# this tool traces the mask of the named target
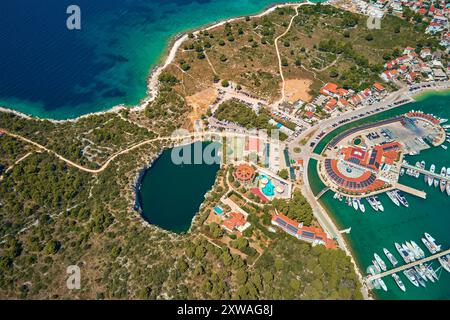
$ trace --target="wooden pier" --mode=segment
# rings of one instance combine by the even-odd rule
[[[446,182],[450,182],[450,178],[449,176],[445,176],[445,177],[440,175],[440,172],[436,172],[432,173],[431,171],[421,168],[415,166],[410,164],[402,163],[401,166],[405,168],[410,169],[417,171],[422,174],[438,179],[448,181]]]
[[[426,199],[426,192],[424,191],[418,190],[408,186],[401,184],[397,182],[397,183],[394,184],[394,188],[398,189],[405,192],[421,198]]]
[[[369,283],[375,280],[392,274],[398,272],[408,269],[421,264],[438,258],[445,255],[450,254],[450,249],[447,249],[447,250],[440,252],[428,257],[423,258],[423,259],[400,266],[390,270],[385,271],[375,275],[370,275],[366,277],[365,276],[365,281]]]

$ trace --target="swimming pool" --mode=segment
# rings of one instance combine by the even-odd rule
[[[259,178],[260,180],[265,178],[268,181],[266,185],[261,189],[264,195],[269,197],[274,196],[275,193],[274,192],[275,187],[272,182],[267,176],[263,175],[262,174]]]
[[[223,213],[223,209],[219,206],[217,206],[213,208],[214,212],[218,215],[221,215]]]

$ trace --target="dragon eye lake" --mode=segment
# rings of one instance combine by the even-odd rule
[[[206,161],[199,164],[181,164],[177,164],[173,161],[172,155],[179,155],[179,148],[191,148],[192,151],[201,146],[203,151],[210,143],[197,142],[187,146],[167,149],[155,160],[150,168],[146,170],[140,182],[137,192],[138,202],[142,212],[142,217],[151,224],[176,233],[188,232],[193,218],[198,211],[206,193],[211,189],[214,184],[217,172],[220,168],[220,164],[206,164]]]

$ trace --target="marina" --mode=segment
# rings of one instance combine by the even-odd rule
[[[429,187],[423,178],[418,179],[406,174],[406,169],[402,168],[398,170],[398,183],[416,190],[426,190],[426,199],[408,194],[403,195],[409,204],[408,208],[402,205],[394,193],[381,192],[375,195],[382,204],[384,208],[383,214],[366,205],[366,214],[357,214],[352,206],[347,205],[346,196],[337,196],[333,200],[334,192],[327,192],[318,200],[330,214],[340,229],[352,229],[344,235],[351,246],[360,270],[367,270],[374,259],[373,253],[377,252],[386,263],[393,267],[389,260],[383,253],[383,247],[389,250],[398,261],[397,267],[411,262],[407,256],[408,262],[404,260],[395,247],[396,242],[400,245],[406,240],[411,239],[429,255],[429,251],[423,244],[419,235],[423,233],[424,229],[439,240],[439,244],[444,248],[450,247],[450,236],[448,232],[450,217],[447,213],[448,201],[448,196],[440,191],[439,186],[435,188],[436,180],[433,181],[433,187]],[[373,290],[375,297],[382,299],[450,299],[450,276],[441,268],[440,280],[433,283],[429,280],[426,288],[413,286],[404,276],[402,272],[396,273],[401,279],[406,291],[402,290],[396,282],[393,276],[383,277],[385,283],[389,290]],[[400,107],[396,110],[391,110],[358,122],[360,124],[387,119],[407,112],[413,109],[419,109],[441,116],[449,117],[447,104],[449,93],[434,93],[421,96],[417,102]],[[410,163],[425,161],[427,170],[431,164],[435,164],[436,172],[440,172],[440,168],[450,166],[450,160],[448,152],[442,148],[429,148],[417,154],[405,155],[403,159]],[[317,194],[326,187],[315,170],[318,165],[318,161],[311,161],[308,167],[308,174],[313,193]],[[334,133],[324,137],[325,141],[331,141],[336,134],[356,125],[354,124],[338,129]],[[434,259],[432,263],[434,269],[438,269],[439,259]],[[318,148],[324,148],[322,141]]]

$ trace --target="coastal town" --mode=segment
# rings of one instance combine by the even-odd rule
[[[450,161],[436,165],[427,161],[408,162],[410,156],[420,156],[435,149],[445,153],[450,145],[450,127],[444,114],[433,114],[425,109],[398,111],[411,105],[424,93],[450,90],[450,34],[449,25],[450,5],[444,1],[332,0],[324,4],[301,3],[273,6],[262,14],[233,19],[184,34],[176,39],[164,63],[148,77],[148,97],[134,108],[120,106],[111,111],[82,117],[75,121],[36,120],[5,108],[1,108],[0,140],[7,141],[11,155],[0,161],[0,182],[5,189],[14,190],[11,175],[18,179],[21,165],[31,158],[45,154],[62,163],[71,176],[64,186],[85,184],[81,203],[93,203],[94,222],[90,222],[90,210],[81,210],[74,201],[46,217],[47,221],[75,212],[87,225],[87,229],[101,233],[116,224],[136,223],[136,233],[155,232],[149,239],[168,239],[181,260],[166,260],[171,269],[175,264],[178,272],[168,284],[155,278],[159,290],[145,289],[138,294],[145,298],[207,297],[244,299],[271,298],[269,287],[288,268],[283,247],[288,242],[321,257],[339,256],[348,288],[332,290],[334,297],[373,299],[380,291],[407,290],[401,276],[416,288],[445,281],[450,271],[450,252],[446,242],[423,230],[423,249],[412,240],[394,244],[400,260],[385,247],[383,258],[375,252],[369,266],[355,255],[349,237],[356,227],[336,220],[321,200],[331,194],[333,203],[351,208],[359,216],[389,216],[387,207],[409,208],[409,199],[427,200],[436,189],[441,201],[450,200]],[[190,147],[198,143],[219,143],[220,168],[214,183],[204,196],[198,212],[194,212],[187,229],[179,234],[153,224],[141,202],[143,181],[164,150]],[[110,248],[116,262],[109,264],[105,278],[129,263],[122,255],[134,250],[111,241]],[[370,17],[376,18],[389,25],[389,41],[398,42],[394,48],[385,48],[381,34],[362,25]],[[325,283],[318,283],[311,293],[296,278],[288,283],[295,294],[320,299]],[[113,205],[106,205],[107,214],[102,214],[95,199],[98,193],[106,203],[120,200],[120,209],[133,210],[112,218]],[[46,223],[41,219],[28,219],[20,225],[17,237]],[[101,186],[115,175],[119,179],[111,196]],[[331,38],[315,39],[311,32],[316,22]],[[49,240],[43,250],[55,255],[62,243]],[[71,190],[49,200],[56,206],[76,191]],[[61,142],[42,134],[41,124],[47,126]],[[182,290],[172,284],[184,273],[186,277]],[[195,292],[186,289],[198,278],[203,280]],[[15,225],[9,222],[2,237],[7,240]],[[179,181],[176,176],[173,183],[189,189],[192,181]],[[16,257],[5,258],[4,269],[11,269]],[[277,287],[275,298],[286,298],[283,287]],[[226,268],[213,282],[204,278]],[[328,25],[329,18],[341,23],[341,29]],[[398,288],[388,287],[383,280],[388,277]],[[164,241],[157,241],[162,253],[166,251]],[[364,31],[364,35],[356,39],[357,27]],[[0,208],[13,208],[0,199]],[[330,41],[335,32],[342,40]],[[315,18],[300,22],[298,16]],[[82,243],[72,240],[71,246],[77,247]],[[390,202],[382,202],[381,195],[387,196]],[[93,246],[102,253],[98,240]],[[99,239],[113,238],[113,232]],[[315,183],[321,186],[317,191],[311,186]],[[143,267],[142,261],[132,268]],[[240,289],[229,289],[237,283]],[[79,179],[72,171],[81,172]],[[162,266],[157,274],[165,274]],[[77,121],[84,127],[77,130]]]

